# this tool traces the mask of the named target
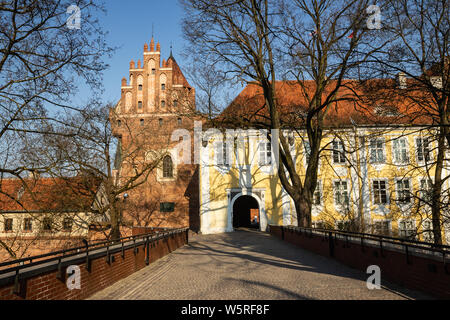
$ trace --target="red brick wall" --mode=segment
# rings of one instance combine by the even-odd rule
[[[397,283],[405,287],[426,292],[436,297],[446,299],[450,299],[450,263],[447,259],[447,264],[445,264],[442,258],[438,260],[409,254],[407,257],[406,252],[399,252],[383,248],[365,245],[362,246],[358,243],[346,242],[345,240],[333,239],[333,258],[351,267],[365,271],[369,265],[378,265],[381,270],[382,284],[383,278],[391,282]],[[270,226],[270,233],[275,236],[281,239],[284,233],[284,240],[298,246],[313,252],[326,256],[330,256],[330,242],[327,236],[321,236],[307,232],[296,232],[295,229],[284,229],[284,232],[280,226]]]
[[[53,271],[37,275],[22,282],[22,291],[20,295],[13,293],[14,284],[8,285],[0,288],[0,300],[65,300],[84,299],[126,277],[146,266],[145,259],[146,255],[145,250],[145,245],[141,244],[136,255],[133,248],[125,249],[123,259],[120,252],[114,253],[114,262],[107,264],[105,256],[91,260],[91,268],[90,273],[85,267],[85,263],[77,264],[80,268],[81,274],[81,289],[69,290],[66,285],[66,277],[61,280],[57,279],[57,271]],[[187,243],[187,236],[186,232],[172,234],[168,239],[162,239],[155,241],[154,246],[150,245],[150,264]],[[63,267],[62,273],[66,274],[66,269]]]

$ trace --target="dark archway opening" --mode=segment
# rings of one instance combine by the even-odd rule
[[[250,228],[255,228],[259,229],[260,218],[259,213],[259,207],[258,203],[256,199],[252,197],[247,195],[243,195],[236,200],[233,205],[233,228],[245,227]]]

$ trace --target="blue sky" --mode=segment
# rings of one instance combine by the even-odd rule
[[[167,59],[170,53],[170,45],[172,41],[173,54],[182,69],[184,62],[180,54],[184,45],[181,28],[182,10],[177,0],[165,0],[161,1],[149,0],[131,0],[127,1],[113,0],[105,0],[107,12],[99,16],[99,21],[105,31],[109,33],[107,39],[109,45],[120,48],[115,52],[112,58],[105,61],[111,66],[104,73],[104,86],[103,101],[108,102],[116,102],[120,97],[120,90],[121,78],[129,76],[129,63],[132,58],[136,62],[143,57],[143,49],[144,43],[150,43],[152,32],[152,23],[154,27],[155,46],[157,41],[160,41],[162,58]],[[74,102],[79,103],[87,102],[90,92],[82,86]]]

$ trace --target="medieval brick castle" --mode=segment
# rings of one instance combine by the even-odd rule
[[[114,132],[120,141],[116,165],[121,177],[132,174],[133,166],[130,160],[131,154],[135,153],[145,161],[151,161],[153,156],[161,159],[157,169],[152,171],[143,184],[129,192],[129,196],[124,211],[124,220],[130,224],[136,226],[169,227],[190,226],[194,229],[198,228],[198,214],[199,210],[198,191],[198,170],[196,165],[188,164],[177,164],[178,156],[173,148],[174,143],[171,139],[172,132],[176,129],[184,129],[188,135],[193,131],[195,104],[195,90],[188,83],[171,52],[167,60],[161,58],[160,43],[155,44],[152,37],[150,45],[144,44],[143,60],[139,59],[136,66],[134,61],[130,61],[129,76],[129,83],[126,78],[122,79],[120,100],[112,113],[111,120]]]

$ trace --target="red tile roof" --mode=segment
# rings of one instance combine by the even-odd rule
[[[423,115],[423,103],[418,104],[417,98],[430,101],[425,95],[413,92],[414,99],[407,98],[411,91],[406,96],[404,91],[398,89],[397,82],[392,79],[375,79],[366,81],[344,80],[336,95],[335,101],[330,103],[324,121],[324,125],[329,127],[348,126],[356,123],[360,125],[409,124],[428,124],[432,122],[432,117]],[[308,103],[308,99],[312,99],[316,89],[316,82],[309,80],[300,82],[294,81],[277,81],[275,86],[280,117],[284,125],[294,127],[300,127],[304,124]],[[237,126],[248,125],[261,123],[267,125],[269,121],[269,112],[266,106],[262,88],[257,84],[248,84],[243,90],[216,120],[224,124]],[[322,95],[323,102],[337,84],[331,80],[329,85]],[[410,86],[412,80],[408,79],[408,83]]]
[[[37,179],[29,178],[22,180],[15,178],[8,178],[0,181],[0,212],[24,212],[28,211],[39,212],[64,212],[75,211],[77,212],[89,210],[93,201],[97,190],[100,184],[99,180],[78,177],[66,178],[44,178],[42,177]]]

